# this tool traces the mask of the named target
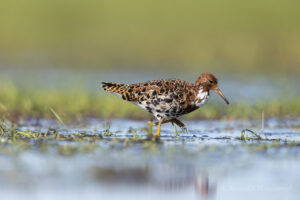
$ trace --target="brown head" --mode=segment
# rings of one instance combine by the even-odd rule
[[[216,93],[220,95],[227,104],[229,104],[229,102],[226,98],[221,91],[218,86],[218,80],[213,74],[209,73],[202,73],[197,80],[195,84],[196,89],[198,92],[201,86],[203,90],[203,91],[207,91],[207,92],[211,90],[215,91]]]

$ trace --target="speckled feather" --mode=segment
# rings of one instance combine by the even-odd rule
[[[157,80],[134,84],[120,84],[109,82],[102,82],[104,90],[108,91],[121,96],[125,100],[129,101],[136,104],[142,108],[153,114],[157,119],[162,118],[166,119],[171,118],[176,118],[180,116],[191,112],[195,110],[201,106],[201,105],[205,104],[209,95],[209,91],[202,87],[198,84],[193,85],[192,83],[186,81],[175,79],[160,79],[162,80]],[[201,89],[201,95],[198,94]]]

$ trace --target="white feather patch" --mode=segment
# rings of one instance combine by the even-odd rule
[[[196,100],[195,105],[199,107],[207,103],[207,101],[209,97],[208,92],[206,91],[204,92],[202,87],[200,87],[200,88],[197,95],[197,102]]]

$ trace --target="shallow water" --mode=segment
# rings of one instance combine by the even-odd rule
[[[300,184],[300,120],[280,119],[270,119],[265,122],[263,131],[261,122],[255,121],[187,121],[188,133],[180,133],[180,128],[174,128],[171,124],[163,125],[160,142],[156,143],[147,140],[146,122],[142,121],[116,120],[111,121],[109,131],[111,135],[106,137],[104,132],[109,126],[103,121],[95,119],[90,119],[64,127],[55,121],[31,119],[24,122],[22,126],[17,127],[18,131],[33,131],[45,133],[50,126],[50,131],[57,130],[61,136],[68,135],[86,134],[97,137],[97,140],[82,140],[78,141],[35,139],[29,139],[22,145],[17,145],[10,142],[5,137],[1,137],[0,166],[0,188],[3,199],[151,199],[268,199],[298,199]],[[263,138],[259,140],[248,132],[246,141],[240,139],[241,131],[247,128],[258,133]],[[40,144],[47,144],[44,150]],[[75,147],[74,153],[71,147]]]

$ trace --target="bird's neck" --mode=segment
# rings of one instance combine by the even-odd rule
[[[205,104],[207,102],[209,95],[209,90],[208,90],[204,87],[200,85],[199,86],[197,92],[196,98],[195,101],[196,106],[200,107],[200,106]]]
[[[209,90],[207,88],[200,85],[197,91],[197,96],[209,96]]]

